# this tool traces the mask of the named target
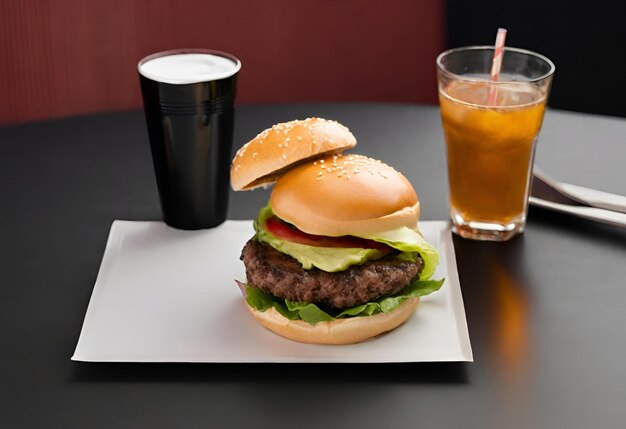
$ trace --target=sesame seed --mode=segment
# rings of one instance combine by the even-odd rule
[[[286,142],[290,142],[292,140],[290,138],[286,138],[285,140]]]
[[[287,156],[286,155],[282,155],[282,158],[286,160]]]
[[[298,141],[302,141],[302,137],[301,136],[297,136],[296,138]]]

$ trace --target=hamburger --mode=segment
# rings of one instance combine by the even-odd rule
[[[439,290],[444,280],[430,280],[438,261],[438,252],[424,240],[418,228],[420,204],[411,183],[399,172],[382,162],[365,156],[342,152],[356,146],[356,140],[346,127],[336,122],[317,118],[309,118],[275,125],[259,134],[238,151],[231,166],[231,185],[235,191],[252,189],[275,182],[268,204],[260,210],[254,222],[255,235],[244,246],[241,257],[246,269],[246,282],[238,282],[250,312],[259,323],[279,335],[299,342],[325,344],[347,344],[360,342],[396,328],[407,320],[417,308],[419,297]]]

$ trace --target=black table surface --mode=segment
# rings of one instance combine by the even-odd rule
[[[626,416],[626,231],[531,207],[527,232],[507,243],[482,243],[453,238],[475,362],[471,363],[358,364],[93,364],[70,362],[113,219],[159,220],[160,211],[142,112],[124,112],[0,128],[0,427],[17,427],[375,427],[558,428],[623,427]],[[347,125],[360,141],[356,152],[379,158],[395,166],[413,182],[423,206],[422,219],[447,219],[447,188],[444,147],[438,108],[430,106],[375,104],[242,106],[238,109],[234,149],[276,122],[313,115],[335,119]],[[537,163],[551,176],[626,196],[626,120],[552,111],[546,115],[537,153]],[[268,198],[268,190],[231,194],[229,216],[234,219],[251,219]]]

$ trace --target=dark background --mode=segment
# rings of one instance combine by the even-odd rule
[[[626,85],[623,81],[626,74],[626,2],[617,0],[595,0],[586,2],[554,0],[531,0],[520,2],[489,0],[468,1],[464,0],[446,0],[446,43],[448,47],[471,45],[494,44],[496,27],[508,28],[506,45],[532,50],[543,54],[555,62],[556,68],[549,104],[553,108],[626,117]]]
[[[195,47],[215,49],[232,53],[242,61],[237,100],[239,104],[278,102],[362,101],[436,103],[437,95],[434,63],[437,54],[444,49],[444,29],[443,0],[386,0],[382,2],[367,0],[98,0],[1,0],[0,5],[0,93],[4,99],[0,106],[0,124],[13,123],[90,113],[141,108],[141,102],[136,65],[139,60],[150,53],[177,48]]]
[[[626,67],[626,6],[620,0],[597,0],[584,2],[553,0],[516,2],[492,0],[311,0],[304,2],[285,0],[114,0],[106,1],[94,0],[1,0],[0,13],[0,125],[102,112],[141,108],[136,62],[147,54],[173,48],[202,47],[232,52],[243,61],[237,98],[239,104],[287,102],[393,102],[437,104],[435,58],[444,48],[475,44],[493,44],[498,26],[508,28],[507,45],[538,51],[552,59],[557,67],[549,106],[573,111],[626,116],[624,74]]]

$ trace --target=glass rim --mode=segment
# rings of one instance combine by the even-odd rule
[[[447,50],[439,54],[436,59],[437,68],[443,73],[458,80],[475,82],[480,81],[488,81],[488,79],[473,78],[454,73],[446,69],[442,63],[443,58],[451,54],[464,51],[495,50],[495,47],[490,45],[477,45],[473,46],[460,47]],[[523,82],[524,83],[536,83],[551,77],[554,73],[556,69],[555,65],[550,59],[543,55],[529,50],[518,48],[504,46],[504,52],[513,52],[538,58],[548,64],[550,68],[548,72],[536,78],[530,78],[527,80],[522,81],[510,80],[499,80],[491,83],[496,84],[506,84]]]
[[[155,59],[167,56],[190,54],[207,54],[227,58],[235,63],[234,69],[230,70],[215,78],[211,79],[213,81],[228,78],[238,73],[241,68],[241,61],[232,54],[217,50],[198,48],[180,48],[176,49],[168,50],[153,53],[142,58],[137,64],[137,70],[140,75],[152,80],[156,82],[173,85],[191,85],[204,82],[204,80],[183,83],[165,82],[161,79],[159,79],[149,73],[141,72],[141,66],[147,62]]]

